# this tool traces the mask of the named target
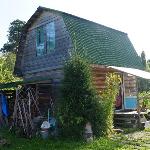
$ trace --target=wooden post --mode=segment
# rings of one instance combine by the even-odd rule
[[[125,90],[124,77],[124,73],[122,73],[122,110],[125,110],[124,102],[125,96]]]
[[[16,95],[14,107],[13,118],[13,126],[16,125],[17,125],[17,110],[18,96],[18,86],[16,89]]]
[[[22,99],[21,102],[24,116],[25,124],[25,128],[28,133],[28,122],[27,113],[28,113],[26,109],[24,99]]]
[[[0,100],[0,127],[4,125],[3,115],[2,112],[2,105]]]
[[[141,121],[140,114],[140,110],[141,112],[140,107],[139,99],[138,92],[138,80],[136,76],[136,82],[137,94],[136,92],[137,96],[137,106],[138,120],[138,128],[142,127],[141,126],[141,124],[140,119]]]
[[[37,102],[32,93],[31,89],[29,89],[29,99],[33,98],[32,99],[32,100],[40,116],[41,116],[41,113],[37,104]]]
[[[23,115],[20,104],[19,105],[19,101],[17,104],[18,108],[21,121],[22,126],[25,133],[26,133],[25,124],[24,125]]]

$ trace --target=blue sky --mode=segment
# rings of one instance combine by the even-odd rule
[[[7,33],[10,22],[16,19],[27,21],[35,11],[38,6],[42,6],[70,13],[96,22],[105,25],[122,31],[127,33],[136,50],[140,54],[144,50],[148,59],[150,59],[150,4],[150,0],[1,0],[0,11],[0,17],[1,21],[0,26],[0,49],[7,40]]]

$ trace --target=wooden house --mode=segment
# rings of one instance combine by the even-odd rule
[[[16,76],[22,77],[26,81],[34,81],[37,87],[35,88],[43,89],[44,87],[52,92],[53,97],[56,97],[58,94],[58,88],[63,78],[63,67],[65,62],[73,55],[75,51],[83,57],[89,60],[91,64],[93,72],[93,76],[94,82],[98,90],[102,90],[105,86],[104,84],[105,80],[105,76],[107,72],[112,72],[117,71],[112,68],[108,68],[108,66],[115,66],[122,67],[135,68],[139,69],[142,68],[141,61],[127,35],[127,34],[111,28],[95,23],[91,21],[62,12],[42,7],[39,7],[26,24],[22,33],[14,72]],[[133,85],[132,94],[136,93],[136,85],[133,76],[133,84],[128,82],[125,78],[127,84],[129,85],[125,86],[130,88],[129,84]],[[129,91],[126,87],[126,92],[129,96],[130,95]],[[128,77],[126,75],[124,78]]]
[[[83,57],[89,60],[92,68],[93,78],[94,83],[99,91],[105,89],[105,81],[106,73],[111,72],[117,72],[121,75],[123,83],[121,94],[121,102],[117,105],[118,109],[125,109],[124,102],[125,96],[129,98],[136,96],[137,92],[136,83],[136,78],[137,77],[127,74],[131,72],[120,70],[119,67],[126,68],[142,69],[142,63],[126,33],[105,26],[70,14],[63,12],[42,7],[38,7],[35,13],[31,17],[26,24],[23,30],[20,41],[19,45],[19,49],[17,53],[17,57],[14,72],[15,76],[22,77],[26,86],[31,85],[35,90],[37,98],[40,104],[40,109],[44,109],[46,111],[50,106],[46,104],[52,103],[54,104],[56,100],[59,95],[59,88],[61,84],[63,77],[63,68],[66,61],[73,55],[75,51]],[[50,103],[50,98],[52,100]]]
[[[26,24],[22,33],[18,51],[17,56],[14,72],[16,76],[21,77],[26,81],[36,85],[36,90],[42,94],[37,96],[41,99],[43,105],[50,95],[55,99],[59,92],[59,88],[61,81],[63,78],[63,71],[64,63],[69,59],[72,54],[76,51],[83,57],[84,57],[90,61],[93,72],[93,79],[96,86],[98,90],[102,90],[105,86],[105,77],[107,72],[117,72],[112,68],[108,68],[108,66],[113,66],[142,69],[141,61],[127,35],[127,34],[111,28],[89,21],[85,19],[74,16],[70,14],[42,7],[39,7],[36,11],[31,17]],[[125,92],[127,96],[131,95],[136,95],[136,84],[135,77],[131,76],[127,77],[128,74],[124,74],[124,78],[126,89],[125,87]],[[123,108],[121,104],[120,109]],[[46,97],[46,93],[48,94]]]

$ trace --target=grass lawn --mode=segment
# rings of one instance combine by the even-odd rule
[[[145,150],[150,150],[150,132],[146,131],[140,131],[123,135],[116,135],[111,138],[112,139],[103,138],[97,139],[90,143],[86,143],[83,141],[72,140],[58,139],[53,139],[43,140],[39,138],[28,139],[17,137],[14,135],[5,130],[0,130],[0,135],[6,139],[7,139],[10,144],[2,147],[0,147],[0,150],[130,150],[134,149],[134,150],[138,149]]]

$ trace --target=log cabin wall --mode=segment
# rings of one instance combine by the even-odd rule
[[[110,73],[116,73],[118,76],[119,74],[122,80],[122,84],[121,84],[119,92],[117,96],[116,97],[115,106],[116,110],[120,110],[123,109],[124,95],[123,83],[124,82],[122,77],[123,73],[120,72],[111,68],[107,68],[106,66],[98,65],[92,65],[92,70],[93,82],[98,92],[99,92],[103,91],[106,87],[106,82],[105,84],[107,74]]]
[[[55,14],[46,11],[42,13],[28,30],[25,43],[23,53],[22,66],[23,78],[26,79],[38,76],[42,76],[44,77],[48,75],[49,76],[53,78],[51,79],[57,80],[57,81],[62,79],[63,73],[62,68],[64,64],[64,63],[69,56],[69,52],[68,51],[72,46],[72,44],[70,36],[66,28],[63,18],[55,13]],[[54,51],[50,52],[50,53],[39,56],[36,55],[36,28],[47,24],[51,22],[54,22],[55,26],[55,47]]]
[[[117,72],[118,74],[120,73],[111,68],[106,68],[106,66],[100,65],[92,65],[92,70],[93,82],[96,88],[99,92],[105,89],[106,85],[105,86],[106,75],[109,73],[113,73]]]
[[[98,91],[103,91],[101,90],[105,89],[105,82],[107,73],[116,73],[121,75],[122,74],[123,74],[123,80],[124,88],[125,96],[136,96],[137,94],[136,78],[137,77],[126,73],[122,73],[113,69],[111,68],[106,68],[106,66],[100,65],[92,65],[92,73],[94,85],[95,85]]]

